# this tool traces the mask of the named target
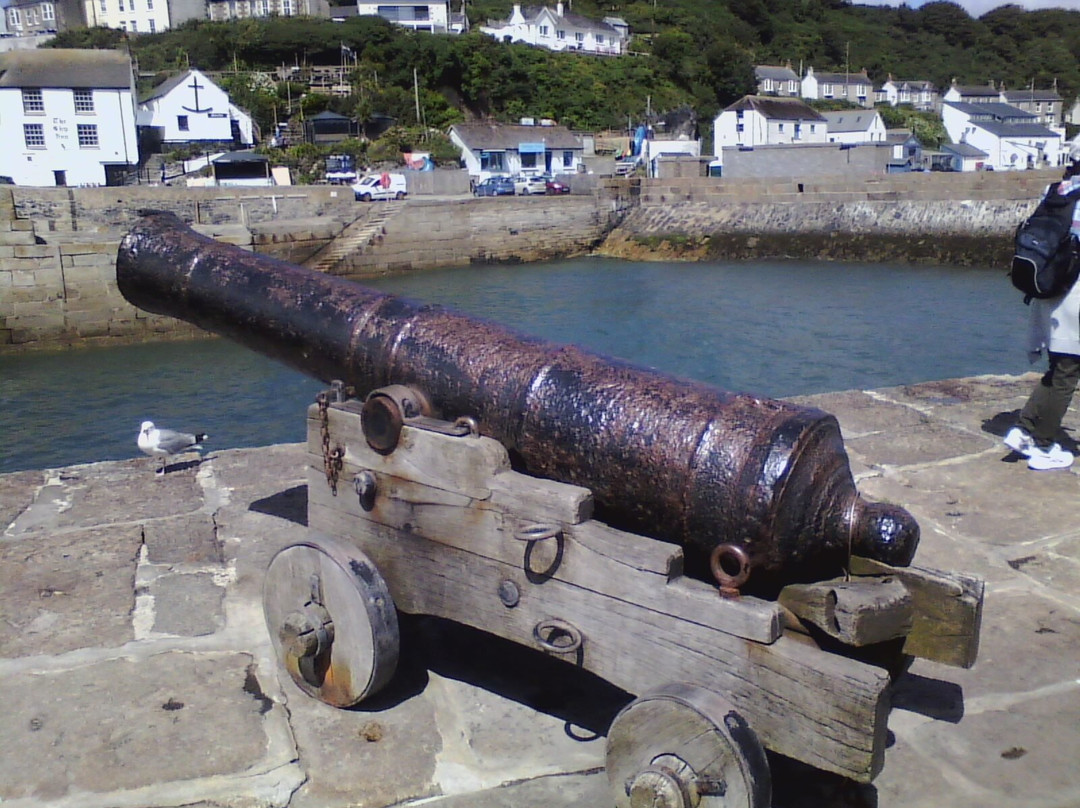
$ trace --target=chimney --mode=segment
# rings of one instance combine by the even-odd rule
[[[564,16],[564,5],[561,1],[557,3],[556,12],[557,16],[562,17]]]

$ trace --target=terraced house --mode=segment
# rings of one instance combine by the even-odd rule
[[[127,173],[138,161],[135,115],[134,77],[130,57],[115,50],[18,50],[0,54],[0,139],[9,149],[2,171],[18,186],[121,185]]]

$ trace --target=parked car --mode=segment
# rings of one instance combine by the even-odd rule
[[[547,179],[545,186],[547,194],[566,194],[570,193],[570,189],[569,184],[556,178],[552,177]]]
[[[477,184],[474,190],[474,195],[478,197],[485,196],[513,196],[516,192],[514,181],[510,177],[502,176],[491,176]]]
[[[538,176],[519,176],[514,181],[515,193],[519,195],[546,194],[546,178]]]
[[[407,195],[407,188],[405,175],[397,173],[368,174],[351,186],[354,192],[354,198],[358,201],[388,200],[392,199],[401,200]]]

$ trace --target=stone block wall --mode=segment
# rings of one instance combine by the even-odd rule
[[[587,252],[599,243],[615,222],[613,206],[599,204],[594,197],[568,195],[559,197],[546,196],[428,201],[410,200],[404,208],[384,224],[385,233],[378,244],[345,260],[337,272],[353,276],[372,276],[406,271],[489,262],[528,262]]]

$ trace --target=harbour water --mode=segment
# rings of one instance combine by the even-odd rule
[[[1026,309],[1000,270],[791,261],[739,263],[642,263],[586,258],[526,265],[473,267],[365,280],[364,284],[421,300],[440,303],[554,341],[567,342],[725,388],[778,397],[851,389],[865,389],[990,373],[1016,374],[1029,369],[1023,350]],[[0,472],[136,456],[135,439],[141,420],[210,434],[209,450],[297,441],[304,438],[304,411],[323,384],[228,342],[215,339],[0,357]]]

